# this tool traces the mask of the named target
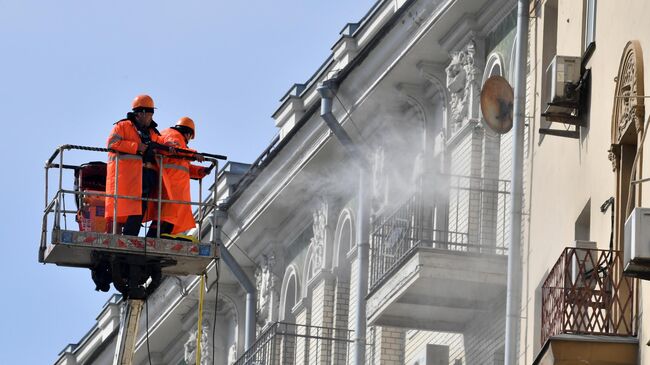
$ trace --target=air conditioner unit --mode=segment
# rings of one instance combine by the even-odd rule
[[[582,126],[582,122],[580,118],[579,90],[578,86],[581,79],[581,57],[576,57],[562,56],[556,55],[548,66],[546,72],[546,91],[547,95],[544,95],[547,106],[541,116],[545,117],[547,122],[558,122],[575,126],[575,130],[553,129],[545,127],[539,129],[540,134],[547,134],[565,137],[575,138],[579,138],[579,132],[578,127]]]
[[[633,211],[625,223],[624,240],[624,274],[646,280],[650,280],[650,208],[641,208],[637,207]]]
[[[550,104],[577,104],[578,98],[578,93],[576,89],[581,76],[580,72],[581,62],[581,57],[576,57],[562,56],[556,55],[547,68],[546,73],[547,87],[549,91],[547,102]]]

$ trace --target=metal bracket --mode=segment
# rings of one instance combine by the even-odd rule
[[[557,136],[562,137],[577,139],[581,138],[580,137],[580,134],[578,130],[560,130],[545,128],[540,128],[539,131],[540,134]]]

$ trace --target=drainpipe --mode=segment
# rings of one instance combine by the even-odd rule
[[[246,292],[246,303],[245,326],[245,332],[244,351],[248,350],[252,345],[255,339],[255,322],[256,300],[256,289],[254,284],[250,280],[248,276],[227,249],[224,245],[220,245],[220,256],[223,261],[229,268],[236,278],[242,287]]]
[[[256,313],[256,288],[243,269],[222,242],[219,247],[219,256],[230,270],[246,293],[245,329],[244,330],[245,335],[244,344],[244,351],[248,350],[253,344],[255,340],[255,327],[256,321],[255,317]],[[211,220],[212,224],[217,228],[215,233],[216,237],[220,237],[220,226],[216,224],[216,220],[213,215]],[[222,215],[224,211],[217,211],[217,215]]]
[[[511,219],[508,260],[505,347],[505,365],[515,365],[519,362],[517,350],[520,339],[521,301],[522,270],[521,263],[521,234],[523,183],[523,155],[524,141],[526,68],[529,17],[529,0],[518,0],[516,39],[516,46],[514,80],[513,143]]]
[[[343,146],[354,162],[360,165],[361,169],[367,169],[369,165],[365,157],[361,152],[359,148],[352,140],[333,114],[332,111],[333,99],[336,87],[335,80],[329,80],[322,83],[317,89],[321,97],[321,117]]]
[[[330,80],[321,84],[318,88],[321,98],[321,117],[352,158],[360,167],[358,194],[358,204],[356,233],[357,251],[359,262],[357,270],[359,281],[357,287],[356,318],[353,345],[353,365],[361,365],[365,363],[366,308],[366,297],[368,290],[369,256],[369,212],[367,183],[368,177],[368,161],[340,124],[332,112],[332,106],[334,94],[335,81]]]

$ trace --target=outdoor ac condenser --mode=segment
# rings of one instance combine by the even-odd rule
[[[636,207],[627,220],[625,225],[624,240],[624,274],[646,280],[650,280],[650,208],[644,208]]]
[[[573,57],[556,55],[548,66],[546,70],[549,94],[548,99],[548,103],[559,103],[577,100],[577,94],[575,93],[574,86],[577,85],[580,79],[580,69],[581,61],[580,57]]]
[[[545,113],[560,113],[570,115],[578,105],[579,94],[576,88],[580,80],[581,75],[580,71],[581,63],[580,57],[573,57],[556,55],[546,69],[546,91],[547,89],[546,101],[547,107]]]

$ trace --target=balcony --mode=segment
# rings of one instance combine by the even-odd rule
[[[432,198],[433,204],[423,198],[424,194],[416,194],[390,215],[376,219],[373,226],[370,257],[371,265],[368,301],[368,319],[371,324],[432,330],[460,332],[473,317],[488,310],[497,298],[505,295],[507,260],[507,237],[509,229],[509,181],[459,176],[447,176],[446,186]]]
[[[257,340],[233,365],[302,365],[311,364],[342,364],[347,363],[349,346],[352,341],[351,336],[352,331],[345,329],[341,329],[312,326],[280,322],[276,322],[259,335]]]
[[[638,342],[636,338],[638,326],[637,280],[622,275],[623,255],[618,251],[587,249],[570,247],[565,249],[545,280],[542,289],[542,328],[541,339],[543,347],[534,364],[546,365],[587,361],[591,364],[637,364]]]

